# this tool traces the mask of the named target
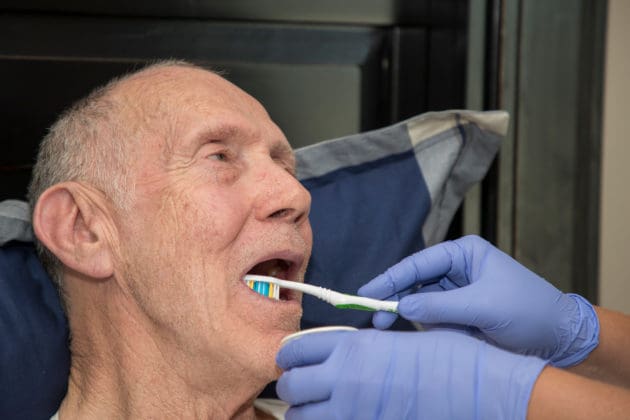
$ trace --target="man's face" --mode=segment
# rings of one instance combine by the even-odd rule
[[[149,74],[120,89],[120,94],[130,106],[129,117],[141,122],[141,141],[131,144],[132,176],[135,182],[130,209],[118,216],[117,225],[120,239],[119,262],[116,273],[123,290],[137,302],[153,329],[178,353],[172,355],[174,364],[199,363],[197,374],[224,372],[270,380],[276,376],[275,355],[282,337],[298,329],[301,312],[300,297],[293,293],[283,293],[283,300],[275,301],[259,295],[247,288],[242,279],[247,272],[275,272],[278,277],[302,281],[313,242],[308,218],[310,195],[295,178],[293,153],[281,130],[272,122],[262,106],[250,96],[223,79],[210,73],[188,68],[165,68]]]

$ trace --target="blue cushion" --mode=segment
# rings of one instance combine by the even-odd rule
[[[409,151],[347,168],[342,168],[322,176],[302,181],[312,194],[311,221],[314,233],[313,254],[305,281],[346,293],[355,294],[358,287],[399,260],[403,255],[407,255],[424,247],[421,226],[430,209],[430,197],[413,152]],[[304,314],[302,320],[302,329],[324,325],[350,325],[360,328],[370,327],[371,313],[358,311],[341,311],[328,304],[306,294],[303,299]],[[413,325],[401,321],[393,328],[402,329],[413,329]]]
[[[503,112],[446,111],[424,114],[386,128],[316,144],[296,151],[298,176],[312,194],[311,222],[314,234],[313,253],[305,281],[353,295],[361,285],[382,272],[405,256],[443,240],[451,220],[469,187],[483,178],[498,149],[501,136],[507,128],[507,114]],[[302,329],[325,325],[350,325],[360,328],[371,328],[371,313],[358,311],[342,311],[310,296],[304,296]],[[398,330],[415,328],[409,323],[399,319],[393,327]]]
[[[55,288],[40,264],[32,244],[12,242],[2,247],[0,256],[0,418],[21,419],[48,419],[56,410],[66,391],[69,370],[68,329]]]
[[[483,178],[496,153],[507,128],[507,113],[501,112],[446,111],[420,115],[404,122],[378,130],[328,141],[297,150],[298,176],[313,196],[311,215],[314,236],[313,253],[305,281],[353,294],[364,283],[406,255],[442,240],[453,216],[469,187]],[[69,369],[68,330],[55,290],[36,257],[31,243],[32,233],[28,220],[28,209],[25,203],[11,201],[0,203],[0,282],[0,418],[25,419],[47,419],[55,412],[65,393]],[[340,324],[369,327],[371,313],[340,310],[305,295],[302,327]],[[412,325],[400,322],[396,328],[407,329]]]

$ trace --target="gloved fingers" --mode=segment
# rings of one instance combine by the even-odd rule
[[[283,345],[276,357],[276,363],[281,369],[286,370],[300,366],[323,363],[328,357],[342,337],[353,332],[345,331],[332,331],[330,332],[322,332],[306,335],[291,341]]]
[[[440,283],[441,282],[435,282],[433,283],[427,284],[417,289],[417,293],[437,292],[441,292],[445,290]]]
[[[467,326],[486,327],[486,317],[492,314],[485,314],[480,311],[479,306],[481,300],[485,299],[485,296],[478,296],[473,286],[466,287],[440,292],[418,293],[404,297],[400,302],[398,308],[399,315],[410,321],[415,321],[424,324],[455,324]]]
[[[316,402],[324,401],[330,398],[333,385],[337,379],[338,372],[330,372],[325,365],[313,365],[309,366],[295,368],[283,373],[278,380],[276,386],[277,395],[284,401],[291,405],[299,405]]]
[[[421,325],[425,331],[448,331],[460,333],[480,339],[484,339],[482,336],[478,335],[479,331],[477,328],[458,324],[449,324],[445,323],[441,324],[427,324],[425,323]]]
[[[423,285],[416,290],[416,293],[439,292],[451,290],[461,287],[452,281],[447,277],[443,277],[438,279],[434,282]]]
[[[447,277],[442,277],[437,284],[438,284],[441,291],[448,291],[468,286],[468,282],[465,281],[458,284]]]
[[[394,313],[382,311],[378,311],[373,314],[372,320],[374,327],[381,330],[384,330],[390,327],[396,320],[398,316]]]
[[[461,249],[456,245],[450,242],[445,242],[428,248],[405,258],[363,286],[358,291],[358,295],[363,296],[380,299],[388,298],[413,286],[432,282],[437,278],[443,277],[452,270],[453,262],[453,248],[457,253]]]
[[[285,419],[290,420],[322,420],[332,418],[334,417],[330,411],[330,405],[328,401],[321,402],[292,407],[286,412]]]

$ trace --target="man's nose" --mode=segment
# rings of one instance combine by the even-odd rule
[[[300,182],[283,168],[274,163],[265,168],[259,175],[256,209],[256,217],[260,220],[275,220],[288,223],[301,224],[308,219],[311,202],[311,195]]]

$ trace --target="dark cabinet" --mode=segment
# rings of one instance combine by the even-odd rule
[[[135,3],[59,1],[52,5],[44,1],[22,0],[4,2],[0,16],[0,153],[1,199],[23,197],[38,143],[60,112],[91,89],[115,76],[158,59],[176,58],[187,60],[222,71],[225,76],[261,101],[296,148],[325,139],[380,127],[424,111],[464,107],[467,1],[325,1],[315,2],[291,0],[178,2],[161,0],[144,7]]]

